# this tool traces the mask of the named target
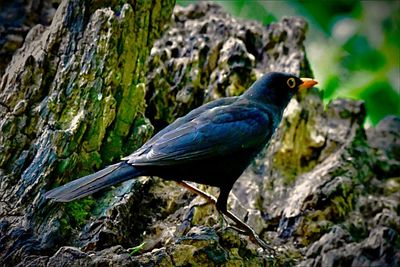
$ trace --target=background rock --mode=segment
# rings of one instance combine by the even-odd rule
[[[26,1],[18,0],[4,0],[0,2],[0,76],[2,76],[7,65],[11,60],[12,56],[17,49],[21,47],[28,32],[31,28],[38,24],[41,24],[46,26],[50,25],[55,12],[61,0],[44,0],[34,1],[30,0]]]

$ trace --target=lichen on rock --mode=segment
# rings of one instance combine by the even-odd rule
[[[36,26],[31,29],[22,48],[16,51],[1,80],[0,86],[1,120],[0,151],[1,197],[0,212],[1,236],[0,247],[1,263],[15,265],[26,255],[47,255],[63,244],[77,244],[78,234],[77,229],[85,224],[95,210],[105,208],[90,198],[62,206],[46,203],[43,194],[48,189],[93,171],[127,154],[147,140],[152,133],[153,127],[145,117],[144,86],[146,67],[145,62],[155,38],[159,35],[164,24],[168,22],[172,11],[173,2],[164,1],[162,11],[160,1],[144,3],[97,3],[92,5],[88,1],[68,0],[61,3],[49,26]],[[158,16],[149,16],[154,11]]]

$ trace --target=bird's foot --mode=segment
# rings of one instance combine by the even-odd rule
[[[227,226],[229,227],[228,221],[227,220],[224,216],[224,215],[218,212],[218,217],[219,229],[223,229],[222,230],[227,228]]]
[[[224,214],[220,212],[218,212],[219,222],[219,228],[222,230],[231,229],[239,233],[240,234],[246,234],[248,233],[244,230],[239,228],[238,226],[230,224],[228,220]]]
[[[239,233],[239,234],[246,235],[247,235],[247,232],[246,231],[241,229],[236,226],[232,225],[229,225],[225,228],[227,229],[231,229]]]
[[[276,251],[273,247],[269,245],[263,240],[262,240],[253,230],[251,234],[249,234],[250,239],[255,243],[257,243],[260,247],[269,252],[275,256],[276,255]]]
[[[245,229],[240,228],[240,226],[236,225],[229,224],[223,229],[231,229],[243,235],[249,236],[250,240],[260,246],[262,249],[267,251],[274,255],[276,255],[276,253],[275,249],[264,241],[256,234],[254,230],[249,227],[245,227]]]
[[[230,227],[235,230],[242,234],[249,236],[251,241],[255,243],[265,250],[268,251],[274,255],[276,255],[276,251],[269,245],[259,237],[257,233],[248,225],[228,210],[224,210],[226,211],[220,211],[235,223],[232,227],[232,224]]]
[[[227,228],[233,229],[239,233],[249,236],[251,240],[265,250],[269,251],[275,255],[275,250],[258,236],[253,229],[232,213],[224,208],[222,209],[218,207],[217,203],[217,199],[213,196],[204,192],[197,188],[183,181],[178,181],[177,183],[187,189],[197,194],[206,199],[208,203],[211,203],[217,206],[218,211],[222,214],[223,222],[220,221],[220,225],[222,225],[224,221],[227,225],[226,229]],[[230,225],[226,218],[227,217],[234,222],[234,225]],[[226,207],[226,203],[221,206]],[[221,228],[224,229],[223,225]]]
[[[275,255],[276,253],[272,246],[269,245],[258,236],[258,234],[256,234],[254,230],[249,227],[245,229],[238,228],[240,227],[236,225],[230,225],[227,227],[236,231],[240,234],[249,236],[250,240],[254,243],[256,243],[262,248],[270,252]]]

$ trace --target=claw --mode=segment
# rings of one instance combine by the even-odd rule
[[[269,245],[258,236],[252,228],[228,210],[219,210],[220,214],[221,214],[224,221],[227,222],[225,216],[227,217],[235,223],[235,225],[228,224],[227,228],[231,228],[241,234],[249,236],[251,241],[255,243],[265,250],[270,252],[276,256],[276,251]],[[217,200],[214,196],[210,195],[191,185],[183,181],[179,181],[178,184],[195,193],[206,199],[210,203],[217,205]]]

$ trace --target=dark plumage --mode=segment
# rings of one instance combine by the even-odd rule
[[[295,76],[284,73],[273,72],[265,75],[254,83],[244,94],[238,97],[227,97],[210,102],[193,110],[185,116],[178,119],[155,135],[139,149],[130,155],[122,159],[122,161],[95,173],[76,180],[46,193],[46,198],[61,202],[66,202],[86,196],[107,187],[138,176],[158,176],[165,179],[180,181],[191,181],[220,188],[220,194],[216,203],[218,210],[225,214],[227,210],[227,199],[232,186],[259,151],[267,144],[281,120],[283,111],[292,97],[299,89],[312,87],[316,82],[310,79],[301,79]],[[235,221],[239,227],[243,228],[249,227]]]

